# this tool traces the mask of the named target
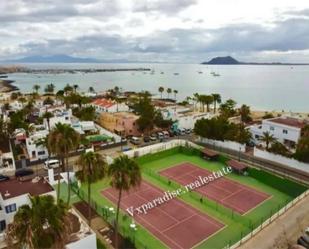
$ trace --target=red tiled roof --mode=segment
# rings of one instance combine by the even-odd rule
[[[219,155],[220,154],[212,150],[205,148],[204,149],[202,152],[204,152],[202,153],[209,157],[214,157]]]
[[[92,104],[100,106],[106,108],[108,108],[116,104],[111,100],[103,98],[99,99],[97,99],[92,102]]]
[[[242,170],[246,169],[248,167],[243,163],[239,162],[235,160],[229,160],[227,163],[227,165],[233,168],[233,169]]]
[[[40,181],[36,183],[32,183],[32,181],[24,181],[22,182],[16,179],[13,179],[9,180],[0,182],[0,192],[4,200],[15,197],[25,194],[30,194],[31,196],[35,196],[43,194],[50,192],[54,190],[50,185],[48,182],[44,182],[44,180],[40,180]],[[6,197],[5,193],[10,193]]]
[[[280,124],[289,126],[298,128],[302,129],[307,124],[303,121],[295,118],[277,118],[273,119],[269,120],[269,121]]]

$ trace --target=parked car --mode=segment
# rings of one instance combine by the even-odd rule
[[[23,168],[25,169],[20,169],[15,172],[15,177],[18,177],[16,178],[21,177],[28,176],[34,174],[34,171],[33,170],[28,168]]]
[[[168,129],[169,135],[170,137],[174,137],[175,136],[175,132],[174,131],[170,129],[169,131]]]
[[[150,142],[150,137],[148,136],[144,136],[143,139],[144,142],[146,143]]]
[[[154,133],[149,136],[151,137],[149,137],[151,141],[156,141],[157,139],[157,135]]]
[[[189,134],[193,131],[190,129],[185,129],[185,133],[188,134]]]
[[[55,159],[49,159],[51,160],[46,160],[44,163],[43,169],[44,168],[46,170],[53,168],[58,168],[61,164],[59,160]]]
[[[131,143],[135,145],[139,145],[141,142],[139,138],[138,137],[134,137],[134,135],[130,140]]]
[[[182,128],[180,128],[179,130],[178,128],[179,135],[185,135],[186,133],[186,129]]]
[[[169,138],[169,133],[166,131],[161,132],[163,133],[164,137],[165,138]]]
[[[298,244],[306,248],[309,248],[309,243],[306,242],[303,238],[303,236],[302,236],[298,238],[297,243]]]
[[[164,139],[164,134],[161,132],[157,132],[157,138],[160,140]]]
[[[9,180],[10,178],[7,176],[0,174],[0,182]]]

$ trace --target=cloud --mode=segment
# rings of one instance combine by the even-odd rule
[[[195,0],[149,0],[143,1],[139,0],[135,0],[133,4],[133,11],[136,12],[141,12],[145,13],[150,12],[157,12],[167,14],[177,14],[177,13],[182,11],[191,6],[196,4],[198,2]]]

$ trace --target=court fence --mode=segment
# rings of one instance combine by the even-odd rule
[[[273,222],[283,214],[289,210],[290,208],[294,206],[307,196],[309,195],[309,190],[308,190],[303,193],[288,203],[277,212],[272,215],[249,233],[241,238],[239,241],[231,245],[229,245],[226,247],[224,248],[233,249],[234,249],[238,247],[250,239],[264,228],[269,225]]]

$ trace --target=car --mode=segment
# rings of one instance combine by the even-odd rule
[[[144,136],[143,139],[144,142],[146,143],[150,142],[150,137],[148,136]]]
[[[309,245],[303,238],[303,236],[302,236],[298,238],[297,243],[298,244],[306,248],[308,248],[309,246]]]
[[[185,135],[186,134],[186,130],[183,128],[182,128],[178,129],[179,136],[180,135]]]
[[[135,145],[139,145],[141,143],[139,138],[138,137],[134,137],[134,135],[130,140],[131,143]]]
[[[167,131],[169,132],[169,136],[172,137],[176,136],[175,135],[175,132],[172,130]]]
[[[151,141],[156,141],[157,139],[157,135],[154,133],[149,136],[151,137],[149,137]]]
[[[191,129],[185,129],[185,132],[186,134],[190,134],[192,132]]]
[[[44,168],[46,170],[53,168],[58,168],[61,164],[59,160],[55,159],[49,159],[51,160],[46,160],[44,163],[43,169]]]
[[[0,174],[0,182],[9,180],[10,178],[7,176]]]
[[[169,133],[166,131],[161,132],[163,133],[164,137],[165,138],[169,138]]]
[[[32,175],[34,174],[34,171],[33,170],[28,168],[23,168],[25,169],[20,169],[15,172],[15,177],[22,177]]]
[[[157,136],[159,140],[160,140],[164,138],[164,134],[161,132],[157,132]]]

